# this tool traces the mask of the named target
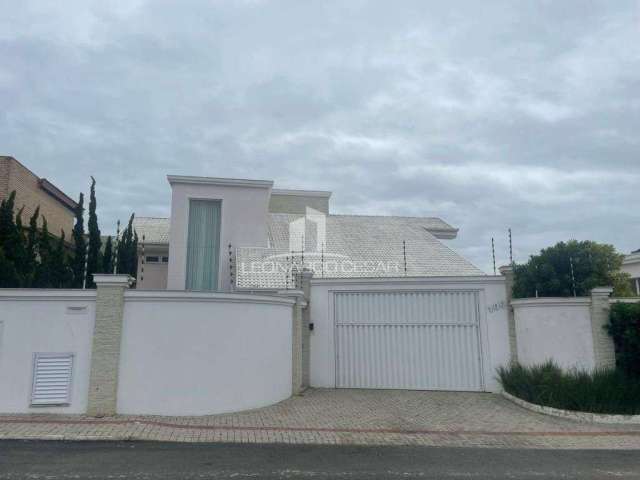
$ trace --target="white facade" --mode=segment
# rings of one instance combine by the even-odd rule
[[[198,415],[237,411],[265,406],[289,398],[292,390],[292,306],[295,300],[274,297],[217,293],[157,292],[128,291],[125,295],[125,305],[118,391],[118,412],[123,414]]]
[[[136,284],[136,289],[147,290],[167,290],[168,259],[169,251],[168,246],[151,245],[153,246],[145,246],[143,255],[142,249],[139,253]]]
[[[477,366],[480,371],[480,384],[478,390],[498,392],[500,388],[495,379],[495,371],[497,367],[509,363],[509,348],[506,297],[504,277],[484,277],[463,277],[371,279],[344,279],[340,280],[318,279],[312,280],[310,306],[311,310],[310,319],[314,326],[310,343],[311,367],[310,378],[311,386],[332,388],[337,386],[336,339],[336,295],[346,292],[472,292],[477,295],[478,317],[479,349],[481,353]],[[447,373],[440,369],[439,374]],[[396,348],[403,348],[401,344]]]
[[[634,290],[636,295],[640,297],[640,252],[635,252],[627,256],[626,256],[621,267],[621,271],[627,273],[631,276],[632,282],[632,287]]]
[[[0,289],[0,413],[67,413],[78,414],[86,412],[87,404],[92,338],[95,318],[95,291],[49,290],[22,290]],[[70,404],[66,406],[31,406],[33,379],[34,356],[38,353],[73,353],[73,363]]]
[[[516,300],[512,301],[514,310],[517,340],[518,360],[522,365],[536,365],[552,359],[558,365],[563,368],[594,369],[595,363],[591,317],[591,298],[536,298]]]
[[[295,300],[291,298],[218,293],[162,292],[128,291],[125,296],[123,327],[118,375],[118,413],[130,414],[179,415],[213,414],[262,407],[288,398],[292,391],[292,311]],[[0,413],[50,413],[83,414],[87,412],[92,343],[94,333],[96,291],[34,290],[0,290]],[[70,399],[67,405],[33,405],[31,401],[34,378],[34,358],[36,354],[71,354],[73,358]]]
[[[171,219],[169,246],[169,258],[167,284],[169,290],[185,290],[189,206],[190,200],[217,200],[221,202],[221,214],[218,289],[222,291],[231,290],[228,246],[236,247],[267,247],[267,217],[270,194],[273,181],[243,180],[197,177],[168,176],[172,188]]]

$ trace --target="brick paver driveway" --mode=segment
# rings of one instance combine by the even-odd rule
[[[310,389],[303,394],[272,406],[242,413],[192,417],[122,416],[100,419],[78,416],[43,415],[24,415],[0,416],[0,438],[10,439],[39,438],[62,439],[124,439],[211,442],[289,443],[460,446],[555,448],[617,448],[640,449],[640,426],[632,426],[587,424],[536,414],[517,406],[500,396],[480,393]]]

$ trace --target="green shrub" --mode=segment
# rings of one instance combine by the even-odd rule
[[[576,370],[564,371],[551,361],[542,364],[528,367],[517,364],[497,369],[499,379],[505,391],[528,402],[544,406],[574,411],[615,414],[640,414],[640,379],[632,377],[619,370],[598,370],[591,372]]]
[[[640,378],[640,304],[615,303],[611,307],[610,320],[607,329],[613,339],[615,347],[617,367],[629,375]]]

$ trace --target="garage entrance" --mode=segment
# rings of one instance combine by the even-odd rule
[[[343,388],[482,391],[483,385],[479,322],[479,300],[477,291],[425,291],[347,291],[334,293],[334,305],[336,357],[336,387]]]

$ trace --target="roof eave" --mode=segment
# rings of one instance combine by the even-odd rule
[[[178,184],[194,184],[201,185],[224,186],[242,187],[265,188],[272,188],[274,182],[270,180],[259,180],[243,179],[227,178],[209,177],[191,176],[171,175],[167,175],[167,180],[171,185]]]
[[[435,237],[439,239],[453,239],[457,238],[457,236],[459,229],[440,229],[428,228],[424,228]]]

